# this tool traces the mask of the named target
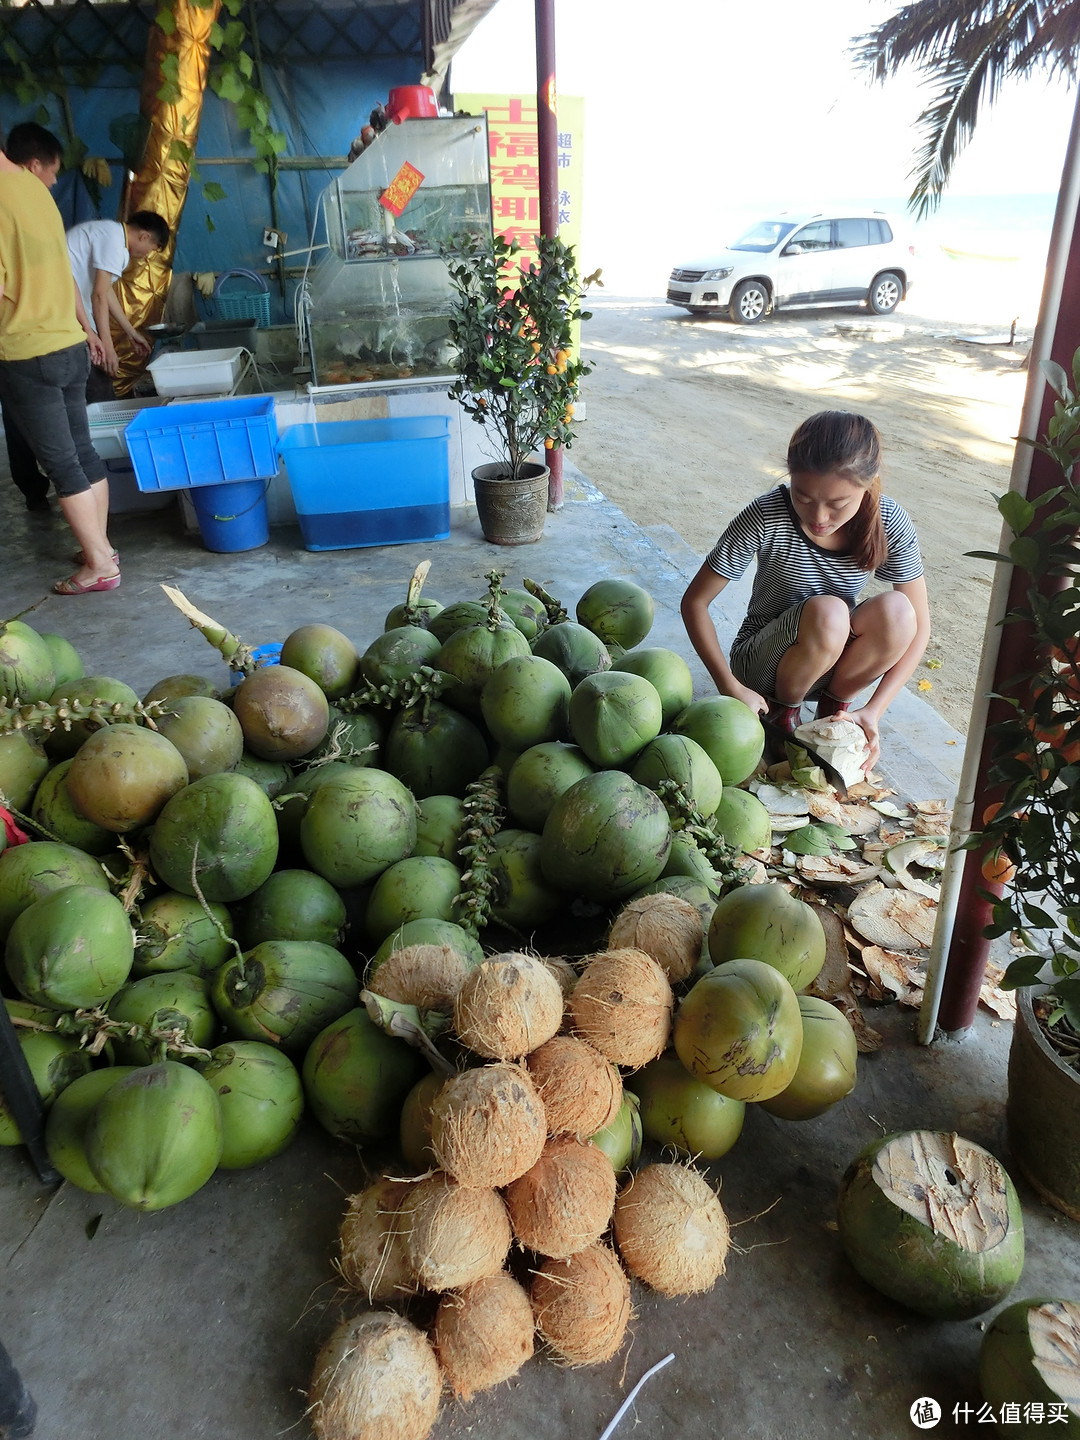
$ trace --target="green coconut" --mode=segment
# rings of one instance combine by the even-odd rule
[[[575,687],[570,702],[569,718],[572,737],[592,762],[600,767],[627,766],[660,732],[662,721],[662,707],[659,695],[649,681],[626,672],[609,671],[584,677]]]
[[[461,870],[451,862],[434,856],[412,856],[396,862],[383,871],[374,884],[365,914],[365,925],[369,938],[377,944],[410,920],[425,918],[453,921],[456,900],[461,890]]]
[[[752,774],[761,759],[764,749],[764,730],[756,714],[741,701],[728,696],[714,696],[691,702],[675,719],[671,727],[675,733],[686,735],[704,748],[716,765],[725,786],[737,786]]]
[[[283,1152],[294,1140],[303,1110],[303,1091],[299,1073],[290,1058],[272,1046],[255,1041],[238,1041],[215,1047],[209,1061],[201,1062],[197,1067],[217,1094],[223,1123],[223,1148],[219,1166],[224,1169],[245,1169]]]
[[[185,971],[206,980],[232,953],[233,920],[228,909],[222,904],[209,905],[209,916],[198,898],[167,891],[154,896],[142,905],[136,932],[136,944],[133,974],[137,977],[173,971]]]
[[[33,841],[26,844],[11,847],[0,853],[0,940],[5,940],[18,915],[37,900],[72,885],[90,886],[104,893],[109,891],[109,881],[100,864],[96,859],[71,845],[52,841]]]
[[[502,591],[499,602],[500,608],[530,642],[534,641],[548,623],[547,611],[543,602],[528,591],[523,589],[510,588]]]
[[[156,1211],[186,1199],[210,1179],[218,1165],[223,1150],[223,1129],[219,1101],[209,1081],[188,1065],[167,1061],[138,1068],[114,1084],[97,1102],[86,1125],[85,1140],[86,1155],[92,1173],[107,1192],[123,1204],[141,1211]]]
[[[211,681],[201,676],[190,674],[177,674],[157,682],[143,697],[143,704],[148,705],[157,701],[170,703],[184,697],[199,696],[214,698],[218,695],[217,689]]]
[[[528,933],[552,919],[564,903],[563,897],[545,879],[541,859],[542,839],[531,831],[508,828],[501,831],[494,837],[489,863],[494,886],[491,909],[492,919],[519,933]]]
[[[319,786],[309,800],[300,827],[301,846],[308,865],[338,889],[365,884],[374,879],[391,864],[411,854],[416,838],[416,808],[413,796],[398,779],[384,771],[366,768],[335,775]]]
[[[454,795],[430,795],[418,800],[417,836],[413,855],[430,855],[456,863],[461,836],[466,822],[466,815],[462,799]]]
[[[311,795],[326,782],[337,776],[354,774],[361,768],[343,760],[336,760],[322,763],[302,771],[290,779],[279,800],[276,810],[280,849],[283,854],[299,856],[301,849],[300,835],[301,825]]]
[[[430,619],[428,628],[441,645],[459,630],[471,627],[485,622],[488,617],[488,605],[479,601],[459,601],[447,606]]]
[[[576,615],[578,622],[597,634],[605,643],[614,643],[628,649],[641,643],[652,628],[655,610],[653,599],[643,588],[631,581],[609,576],[596,582],[587,589],[577,602]]]
[[[664,730],[668,728],[676,716],[690,704],[693,698],[693,678],[687,662],[674,651],[658,647],[631,648],[612,662],[612,669],[639,675],[651,682],[661,697]]]
[[[637,1096],[624,1088],[622,1104],[616,1116],[610,1124],[592,1136],[591,1141],[606,1154],[617,1175],[638,1163],[643,1141],[643,1133]]]
[[[94,856],[105,855],[116,846],[116,833],[85,818],[75,806],[68,789],[66,776],[74,760],[66,760],[55,765],[43,778],[34,795],[31,816],[34,822],[61,841]]]
[[[459,681],[473,713],[480,713],[480,699],[483,688],[496,669],[511,658],[529,656],[529,643],[521,632],[507,619],[493,626],[487,621],[453,633],[441,647],[435,662],[437,667]]]
[[[49,703],[63,708],[69,718],[69,728],[60,727],[50,732],[45,741],[45,749],[52,757],[61,759],[73,757],[87,738],[109,722],[100,716],[115,704],[125,707],[134,706],[139,698],[131,687],[109,676],[89,676],[55,688],[48,697]],[[99,710],[99,717],[74,718],[81,713],[85,715],[92,708]]]
[[[705,816],[711,815],[720,803],[724,790],[723,783],[713,761],[697,743],[687,737],[673,734],[660,734],[647,745],[636,758],[630,773],[637,782],[654,791],[665,781],[673,781],[681,787],[694,807]]]
[[[28,809],[49,769],[50,761],[38,737],[23,730],[0,735],[0,802],[21,812]]]
[[[779,971],[797,992],[809,985],[819,973],[825,961],[826,936],[816,909],[793,896],[781,884],[742,885],[720,899],[712,916],[708,939],[709,955],[716,966],[733,959],[749,958],[765,962]]]
[[[400,926],[383,940],[370,959],[373,968],[394,952],[418,945],[448,946],[471,964],[479,963],[483,958],[483,950],[478,940],[456,923],[430,917],[411,920]]]
[[[594,773],[594,768],[580,748],[574,745],[554,741],[540,743],[523,752],[513,763],[507,775],[507,803],[510,816],[521,827],[539,834],[555,801],[576,782]]]
[[[112,1065],[98,1070],[89,1070],[78,1076],[57,1095],[48,1113],[45,1129],[45,1143],[51,1164],[64,1178],[85,1191],[102,1194],[107,1193],[90,1168],[85,1149],[86,1127],[98,1102],[117,1082],[133,1072],[136,1066]]]
[[[361,1143],[385,1139],[397,1133],[402,1105],[411,1088],[429,1068],[418,1052],[403,1041],[391,1037],[372,1022],[364,1008],[356,1008],[332,1023],[312,1041],[303,1060],[302,1075],[306,1100],[317,1121],[332,1134],[350,1142]]]
[[[133,981],[121,988],[108,1005],[110,1018],[122,1024],[141,1026],[151,1031],[174,1032],[187,1043],[202,1048],[208,1048],[214,1041],[218,1028],[217,1016],[211,1004],[206,982],[198,976],[187,972],[178,971],[151,975]],[[124,1035],[114,1041],[118,1057],[124,1064],[147,1065],[157,1058],[157,1042]]]
[[[31,904],[17,916],[8,935],[5,953],[6,968],[19,994],[35,1004],[62,1011],[105,1005],[117,992],[130,974],[134,950],[134,937],[129,919],[119,900],[92,885],[79,884],[60,889]]]
[[[732,786],[726,788],[713,816],[716,827],[725,840],[736,849],[745,853],[771,848],[772,827],[771,818],[765,806],[756,796],[747,791]]]
[[[805,1120],[821,1115],[853,1090],[857,1076],[857,1042],[850,1023],[842,1012],[828,1001],[813,996],[799,995],[799,1005],[803,1023],[803,1045],[798,1067],[789,1085],[777,1095],[761,1102],[764,1109],[776,1117],[788,1120]]]
[[[731,1149],[741,1134],[745,1110],[745,1102],[724,1096],[689,1073],[676,1056],[668,1052],[653,1061],[626,1082],[639,1099],[641,1122],[645,1138],[660,1146],[672,1146],[679,1154],[708,1161],[719,1159]]]
[[[426,596],[420,596],[411,606],[405,602],[394,607],[387,613],[384,622],[384,630],[388,631],[410,624],[425,628],[430,628],[430,623],[444,608],[441,602]]]
[[[498,743],[517,753],[544,742],[561,740],[566,738],[571,694],[569,681],[557,666],[537,655],[529,654],[510,658],[495,670],[485,684],[481,693],[481,708],[485,724]]]
[[[359,659],[359,673],[368,684],[378,686],[403,680],[423,667],[434,667],[442,643],[430,630],[414,625],[404,625],[394,629],[388,630],[376,638]]]
[[[1070,1440],[1080,1438],[1080,1305],[1073,1301],[1042,1298],[1020,1300],[1000,1311],[987,1328],[980,1349],[979,1366],[980,1386],[984,1399],[1004,1418],[1006,1404],[1016,1407],[1018,1425],[1021,1418],[1033,1413],[1028,1407],[1041,1405],[1041,1415],[1058,1415],[1065,1422],[1060,1434]],[[1000,1424],[1001,1433],[1008,1433],[1008,1424]]]
[[[584,626],[568,621],[548,626],[540,635],[533,646],[533,653],[553,663],[564,673],[573,690],[585,676],[612,669],[611,655],[600,638]]]
[[[163,735],[135,724],[111,724],[88,738],[73,758],[66,780],[68,792],[77,810],[86,818],[105,829],[124,834],[152,823],[170,799],[188,785],[189,769],[180,751]]]
[[[661,875],[671,847],[671,827],[665,807],[653,793],[617,770],[592,774],[574,784],[555,801],[543,826],[541,858],[545,879],[556,888],[575,892],[595,901],[608,902],[626,898]]]
[[[194,895],[193,877],[206,901],[231,903],[252,894],[272,873],[278,852],[277,822],[270,800],[252,779],[232,772],[208,776],[191,784],[168,801],[155,822],[150,838],[149,853],[154,872],[165,885],[181,894]]]
[[[231,1036],[277,1045],[288,1054],[301,1054],[315,1036],[358,1004],[360,983],[349,961],[336,949],[316,941],[267,940],[247,951],[241,959],[230,959],[217,970],[210,987],[210,1000]]]
[[[340,631],[327,624],[315,623],[302,626],[291,632],[282,645],[280,664],[301,672],[316,683],[330,701],[338,699],[352,692],[356,685],[359,657],[354,643]]]
[[[419,1080],[408,1093],[402,1106],[399,1125],[399,1147],[410,1173],[421,1174],[437,1167],[437,1162],[431,1144],[432,1106],[446,1079],[444,1075],[431,1072]]]
[[[279,762],[264,760],[248,751],[244,750],[239,761],[231,773],[241,774],[251,779],[272,799],[287,790],[292,790],[293,769],[283,762]]]
[[[80,1049],[77,1040],[50,1032],[20,1029],[16,1032],[21,1052],[44,1109],[52,1106],[57,1097],[72,1083],[90,1070],[92,1061],[85,1049]],[[12,1113],[9,1101],[0,1088],[0,1146],[11,1146],[23,1143],[24,1139]]]
[[[721,884],[711,862],[693,837],[680,830],[673,835],[671,850],[661,878],[680,878],[693,880],[705,887],[715,901],[719,895]]]
[[[1024,1231],[1020,1201],[1005,1168],[988,1151],[954,1133],[921,1130],[878,1137],[855,1157],[841,1181],[837,1215],[840,1240],[851,1264],[869,1284],[910,1309],[936,1319],[968,1319],[1000,1303],[1019,1280],[1024,1260]]]
[[[20,621],[14,620],[0,624],[0,697],[12,703],[29,704],[47,699],[55,688],[57,681],[49,646],[33,628]]]
[[[796,993],[778,969],[754,959],[735,959],[724,963],[699,979],[684,999],[674,1019],[673,1043],[680,1062],[694,1077],[731,1099],[750,1101],[765,1100],[787,1088],[797,1069],[803,1041],[801,1014]]]
[[[83,677],[85,672],[81,658],[72,643],[61,635],[48,632],[39,632],[39,638],[47,646],[54,670],[56,686],[69,684]]]
[[[157,721],[159,732],[175,746],[185,760],[191,780],[197,780],[207,775],[233,770],[238,765],[244,750],[244,737],[240,722],[231,708],[216,699],[203,696],[180,697],[171,703],[171,711]]]
[[[262,759],[287,763],[307,754],[324,739],[329,721],[329,709],[326,697],[318,684],[300,671],[278,664],[258,669],[237,687],[231,701],[243,731],[245,746]]]
[[[383,767],[407,786],[417,800],[435,794],[464,795],[468,787],[489,765],[489,752],[486,738],[474,722],[450,706],[434,700],[425,707],[409,707],[399,711],[392,722],[383,747]]]
[[[274,872],[244,903],[240,927],[244,949],[250,948],[268,940],[314,941],[337,947],[344,931],[347,915],[345,903],[330,883],[310,870],[287,869]]]

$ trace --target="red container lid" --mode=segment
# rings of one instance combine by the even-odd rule
[[[386,107],[387,116],[399,125],[405,119],[421,118],[438,118],[438,106],[434,92],[430,87],[420,85],[398,86],[390,90]]]

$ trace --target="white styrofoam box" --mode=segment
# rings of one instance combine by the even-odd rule
[[[242,368],[245,352],[240,346],[231,349],[169,352],[151,362],[148,367],[159,396],[175,396],[228,395],[237,382]]]
[[[135,398],[94,403],[86,406],[91,440],[101,460],[128,460],[128,453],[123,436],[124,428],[140,410],[158,407],[168,403],[168,398],[159,397]]]

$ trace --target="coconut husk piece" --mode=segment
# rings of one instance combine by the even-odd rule
[[[935,799],[910,801],[909,805],[913,812],[926,815],[932,815],[951,814],[951,808],[946,800],[937,798]]]
[[[865,946],[861,953],[862,962],[868,977],[876,983],[885,994],[902,1004],[915,1008],[921,1005],[926,977],[924,965],[914,961],[910,955],[885,949],[879,946]]]
[[[938,835],[945,836],[950,833],[952,820],[951,813],[919,813],[915,815],[912,831],[913,835]]]
[[[934,901],[905,890],[892,890],[884,888],[864,890],[848,908],[848,922],[867,942],[892,950],[907,951],[929,947],[932,942],[937,909]]]
[[[830,907],[816,904],[815,911],[822,924],[826,938],[826,957],[821,972],[807,988],[806,993],[837,1004],[853,1027],[859,1052],[871,1053],[881,1048],[882,1036],[867,1023],[852,987],[847,936],[842,921]]]
[[[980,989],[980,1003],[1001,1019],[1012,1021],[1016,1020],[1016,1001],[1015,992],[1000,989],[1000,982],[1004,975],[1004,970],[989,961],[987,965],[984,981]]]
[[[880,867],[843,854],[827,856],[797,856],[796,864],[799,872],[809,883],[827,885],[858,885],[876,878],[881,874]]]

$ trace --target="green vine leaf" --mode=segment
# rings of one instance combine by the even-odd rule
[[[1035,517],[1035,506],[1016,491],[1009,491],[998,500],[998,509],[1006,523],[1018,536],[1028,529]]]
[[[204,198],[211,203],[219,202],[227,197],[227,192],[218,182],[210,181],[203,184],[202,191]]]

